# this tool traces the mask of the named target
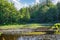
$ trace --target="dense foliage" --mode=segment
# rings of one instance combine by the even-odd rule
[[[14,7],[12,3],[10,3],[6,0],[1,0],[0,3],[0,24],[8,24],[9,23],[10,24],[17,21],[16,20],[16,19],[18,15],[17,16],[18,13],[16,9]]]
[[[24,8],[22,8],[18,11],[15,9],[17,8],[15,8],[13,3],[10,3],[6,0],[1,0],[0,3],[0,24],[11,24],[18,23],[16,24],[25,23],[53,23],[60,22],[60,3],[57,3],[57,5],[55,5],[50,1],[49,0],[46,4],[44,3],[39,4],[32,6]]]

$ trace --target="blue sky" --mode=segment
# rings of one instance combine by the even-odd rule
[[[40,3],[39,0],[8,0],[14,3],[14,5],[18,10],[24,7],[28,7],[29,5],[33,5],[37,3]],[[55,5],[58,1],[60,1],[60,0],[52,0],[52,1]]]
[[[27,3],[28,5],[32,5],[30,4],[36,1],[34,0],[21,0],[20,2],[24,4],[25,3]]]

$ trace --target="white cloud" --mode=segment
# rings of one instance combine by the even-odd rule
[[[26,3],[24,4],[20,2],[22,0],[9,0],[9,1],[14,3],[14,5],[17,9],[18,10],[24,7],[28,7],[29,5]],[[35,0],[35,3],[33,2],[32,1],[31,6],[33,6],[35,4],[40,3],[41,0]],[[52,2],[55,4],[59,1],[60,1],[60,0],[53,0]]]
[[[37,3],[41,3],[39,1],[41,0],[35,0],[36,5]]]
[[[13,2],[15,6],[18,10],[23,7],[23,4],[18,1],[20,0],[13,0]]]
[[[58,0],[53,0],[51,1],[55,4],[57,4]]]
[[[24,7],[28,7],[29,5],[25,3],[24,6]]]
[[[53,0],[51,1],[55,4],[57,4],[57,2],[60,2],[60,0]]]
[[[14,5],[17,9],[18,10],[24,7],[28,7],[28,4],[24,3],[26,4],[23,4],[19,1],[21,0],[8,0],[14,3]]]
[[[40,3],[44,1],[47,1],[45,0],[35,0],[35,4]],[[51,1],[55,4],[57,4],[57,2],[60,2],[60,0],[53,0]]]

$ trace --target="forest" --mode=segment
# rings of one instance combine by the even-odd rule
[[[60,21],[60,3],[59,1],[56,5],[54,4],[50,1],[49,0],[46,4],[44,3],[38,4],[36,5],[23,8],[22,8],[19,10],[17,10],[14,6],[14,4],[9,2],[6,0],[1,0],[0,3],[0,25],[13,24],[24,24],[28,23],[26,24],[31,23],[59,23]]]

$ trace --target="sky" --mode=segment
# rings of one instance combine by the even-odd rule
[[[32,7],[34,4],[41,3],[39,2],[40,0],[9,0],[9,2],[13,2],[15,7],[17,8],[18,11],[20,9],[24,7],[29,7],[30,4]],[[52,0],[53,3],[56,4],[57,2],[60,1],[60,0]],[[41,0],[41,1],[43,1]]]

